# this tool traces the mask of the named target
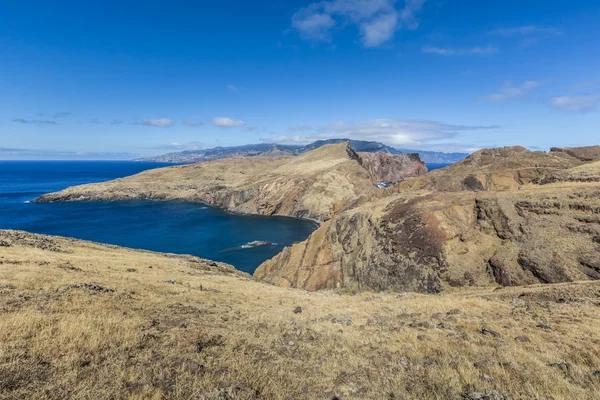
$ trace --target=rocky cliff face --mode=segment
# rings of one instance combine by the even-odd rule
[[[427,174],[427,167],[420,159],[418,154],[400,154],[396,155],[376,153],[360,153],[360,163],[369,173],[375,182],[400,182],[407,178],[421,176]]]
[[[539,283],[553,283],[600,278],[600,184],[596,182],[576,183],[578,178],[597,170],[597,162],[562,171],[571,178],[561,183],[542,185],[528,184],[512,190],[509,185],[502,191],[456,190],[444,193],[439,191],[405,191],[340,213],[321,227],[306,241],[285,249],[282,253],[260,266],[254,275],[275,284],[314,290],[343,287],[358,290],[385,290],[437,292],[449,286],[486,285],[494,283],[506,286]],[[519,176],[518,168],[512,168],[508,175],[496,170],[502,176]],[[517,167],[529,164],[521,159]],[[548,159],[536,153],[535,158]],[[453,181],[461,182],[458,175]],[[512,178],[507,182],[518,182]]]
[[[416,176],[425,172],[419,159],[410,155],[389,156],[382,154],[368,155],[369,166],[379,166],[371,171],[363,167],[360,156],[346,143],[324,146],[297,157],[224,159],[206,163],[151,170],[134,176],[103,183],[73,187],[60,192],[42,196],[38,202],[73,201],[95,201],[156,199],[161,200],[183,200],[193,202],[201,202],[235,212],[268,215],[282,215],[326,221],[356,197],[369,196],[378,191],[372,181],[379,179],[378,172],[382,171],[389,175]],[[379,158],[386,160],[378,163]]]

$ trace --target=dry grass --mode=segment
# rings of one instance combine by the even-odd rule
[[[350,295],[332,292],[311,293],[266,285],[225,267],[199,259],[128,250],[79,241],[0,231],[0,399],[46,398],[219,399],[391,399],[600,399],[600,284],[592,282],[497,290],[457,291],[437,296],[389,293]],[[303,312],[293,313],[299,305]]]

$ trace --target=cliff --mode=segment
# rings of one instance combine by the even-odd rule
[[[551,154],[537,154],[518,148],[478,153],[463,164],[430,173],[413,181],[425,181],[435,189],[423,190],[387,190],[390,195],[342,212],[323,225],[304,242],[293,245],[261,265],[255,273],[256,277],[278,285],[315,290],[335,288],[348,288],[352,290],[381,290],[414,291],[435,293],[449,287],[497,284],[507,286],[540,283],[553,283],[600,278],[600,181],[589,178],[598,172],[598,162],[555,171],[581,162],[562,159]],[[486,171],[486,187],[478,177],[480,188],[464,187],[464,172]],[[556,176],[566,176],[560,183],[541,185],[527,182],[539,176],[543,182],[545,173],[557,182]],[[510,160],[510,154],[520,154],[519,158]]]
[[[319,147],[298,157],[248,158],[237,158],[220,160],[192,165],[178,166],[147,171],[137,175],[108,182],[72,187],[57,193],[41,196],[37,202],[78,201],[151,200],[180,200],[203,203],[227,209],[233,212],[269,215],[282,215],[312,219],[322,221],[329,219],[350,201],[359,196],[369,196],[377,191],[374,183],[389,177],[417,176],[426,172],[424,164],[414,155],[357,154],[347,142]]]

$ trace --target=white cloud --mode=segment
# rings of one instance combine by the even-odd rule
[[[503,28],[490,31],[489,33],[494,35],[509,36],[507,37],[514,36],[543,35],[558,35],[562,33],[555,28],[549,27],[541,27],[534,25],[528,25],[526,26],[515,27],[507,28]]]
[[[304,40],[330,42],[333,29],[338,25],[341,29],[350,24],[357,25],[360,32],[362,44],[366,47],[376,47],[390,40],[399,28],[416,29],[418,25],[418,21],[415,16],[421,9],[426,0],[406,0],[403,8],[397,8],[395,0],[329,0],[313,3],[297,11],[292,17],[292,28],[296,30]]]
[[[495,93],[484,97],[480,99],[484,100],[498,102],[506,101],[512,99],[521,97],[525,95],[542,84],[538,81],[527,81],[520,85],[514,85],[510,82],[506,82],[503,86],[498,93]]]
[[[41,126],[48,125],[58,125],[57,121],[51,120],[46,120],[27,118],[16,118],[12,121],[21,124],[28,124]]]
[[[238,89],[240,88],[231,84],[228,84],[227,87],[228,90],[234,93],[238,93],[240,89]]]
[[[205,147],[202,143],[198,142],[181,143],[177,142],[171,142],[171,143],[154,147],[156,149],[179,150],[179,151],[186,150],[197,150],[205,148]]]
[[[184,120],[182,123],[187,126],[194,127],[204,126],[204,122],[200,121],[190,120]]]
[[[361,24],[360,28],[361,30],[363,42],[365,47],[377,47],[391,38],[395,32],[398,21],[398,15],[395,13],[388,13],[390,14],[385,14],[367,23]]]
[[[553,108],[565,111],[585,113],[587,112],[596,111],[600,97],[598,96],[557,96],[549,99],[549,105]]]
[[[33,149],[15,149],[0,147],[0,159],[25,160],[129,160],[138,157],[139,154],[124,152],[91,152],[79,151],[57,150]]]
[[[245,125],[244,121],[240,120],[234,120],[230,118],[222,117],[212,118],[212,123],[217,126],[222,127],[240,127]]]
[[[422,48],[423,53],[440,55],[447,56],[474,55],[492,55],[498,52],[498,50],[495,46],[490,45],[483,47],[478,46],[470,48],[463,49],[459,48],[444,48],[432,46],[427,46]]]
[[[142,120],[141,123],[143,125],[157,127],[162,127],[164,128],[172,126],[174,124],[174,120],[166,118],[161,118],[157,119],[150,119]]]
[[[273,142],[285,144],[307,144],[317,140],[337,138],[378,141],[393,146],[422,146],[429,142],[441,141],[458,136],[461,132],[494,129],[499,126],[478,126],[446,124],[432,121],[385,119],[378,119],[369,121],[348,124],[340,121],[325,128],[319,129],[318,133],[307,135],[293,135],[261,139],[266,142]]]

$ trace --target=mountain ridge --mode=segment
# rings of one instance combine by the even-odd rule
[[[218,146],[213,148],[200,150],[186,150],[179,152],[173,152],[157,156],[136,159],[133,161],[179,163],[193,163],[209,161],[226,158],[247,157],[264,157],[297,156],[329,144],[336,144],[347,142],[358,152],[380,152],[390,154],[418,153],[422,162],[430,163],[452,163],[457,162],[467,157],[469,153],[450,153],[426,151],[403,149],[398,149],[384,144],[380,142],[345,139],[328,139],[326,140],[319,140],[307,145],[288,145],[273,143],[265,143],[234,146]]]

